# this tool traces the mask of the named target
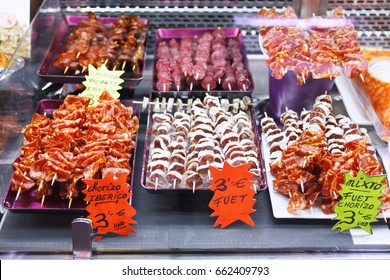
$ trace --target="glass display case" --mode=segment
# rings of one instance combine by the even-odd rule
[[[46,0],[39,9],[26,34],[7,67],[0,76],[0,116],[16,120],[11,124],[14,128],[1,143],[0,156],[0,198],[5,197],[13,171],[12,163],[18,157],[23,137],[17,129],[29,124],[39,101],[45,99],[62,100],[74,85],[50,82],[37,75],[65,16],[85,15],[91,10],[99,16],[115,17],[122,13],[135,14],[148,20],[149,24],[143,80],[135,87],[121,89],[121,100],[140,100],[151,95],[156,30],[160,28],[180,28],[237,27],[241,29],[249,63],[255,86],[252,95],[256,116],[262,115],[269,100],[269,72],[258,42],[259,28],[256,21],[258,11],[263,7],[281,7],[292,6],[299,15],[316,13],[322,15],[339,5],[343,6],[348,17],[352,19],[359,34],[359,43],[363,46],[382,48],[390,48],[390,1],[251,1],[94,1]],[[141,112],[135,161],[132,204],[137,212],[134,218],[138,223],[134,226],[136,233],[128,236],[108,235],[98,241],[91,241],[91,259],[145,257],[177,258],[183,256],[196,258],[217,257],[227,257],[250,258],[258,256],[277,258],[281,256],[291,258],[297,257],[372,258],[388,258],[390,250],[390,221],[381,220],[372,224],[373,236],[367,236],[358,231],[350,230],[340,233],[331,229],[336,222],[330,219],[304,218],[275,218],[268,190],[261,191],[256,194],[255,212],[251,216],[255,224],[254,228],[240,222],[223,229],[213,228],[215,218],[211,217],[212,211],[208,206],[212,193],[208,191],[186,192],[156,192],[143,188],[141,184],[142,166],[147,128],[147,110]],[[0,241],[0,258],[44,258],[73,259],[75,239],[84,238],[72,232],[72,222],[87,215],[86,211],[46,211],[39,209],[19,211],[10,211],[1,206]],[[379,139],[371,125],[365,125],[384,163],[389,155],[386,143]],[[335,112],[347,115],[345,99],[335,85],[330,94],[333,98]],[[30,50],[29,57],[20,56],[20,52],[27,44]]]

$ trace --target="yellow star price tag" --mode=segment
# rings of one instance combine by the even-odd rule
[[[111,71],[103,64],[98,70],[92,65],[88,65],[88,75],[86,75],[86,79],[83,83],[86,88],[80,95],[82,96],[89,97],[91,100],[89,106],[93,106],[97,104],[99,99],[100,95],[105,91],[109,92],[114,98],[118,99],[120,96],[118,90],[122,88],[119,84],[122,84],[124,80],[119,77],[126,71]]]

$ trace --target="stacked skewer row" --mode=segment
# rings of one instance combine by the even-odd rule
[[[184,105],[179,98],[176,102],[172,99],[167,102],[156,99],[154,103],[154,111],[149,120],[150,143],[146,166],[146,187],[150,189],[185,189],[194,191],[208,188],[210,179],[209,166],[222,168],[224,160],[234,166],[250,162],[251,166],[250,171],[255,174],[255,189],[264,184],[256,139],[257,135],[253,130],[252,117],[249,113],[248,107],[252,105],[251,98],[235,99],[231,102],[227,99],[221,99],[208,95],[201,101],[200,99],[190,100]],[[175,111],[171,105],[165,107],[165,104],[175,104]]]

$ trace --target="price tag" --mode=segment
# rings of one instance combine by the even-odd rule
[[[339,192],[342,198],[334,207],[334,212],[338,215],[332,220],[339,220],[332,230],[338,229],[342,232],[348,229],[356,227],[360,227],[368,233],[372,235],[372,230],[370,224],[373,222],[377,222],[376,217],[379,213],[379,208],[382,203],[379,197],[383,195],[382,190],[388,187],[381,182],[385,179],[386,175],[372,176],[367,176],[363,170],[360,170],[355,178],[350,173],[344,173],[344,183],[342,186],[342,190]]]
[[[119,99],[120,95],[118,91],[121,87],[120,85],[124,80],[119,77],[126,71],[112,71],[108,70],[104,64],[97,70],[93,65],[88,65],[88,75],[86,75],[86,81],[83,82],[86,88],[80,95],[82,96],[89,97],[91,100],[89,106],[93,106],[97,104],[99,99],[100,95],[105,91],[109,92],[114,98]]]
[[[127,174],[123,174],[118,178],[116,180],[110,172],[102,179],[82,179],[89,186],[82,191],[86,195],[85,200],[88,204],[86,208],[89,214],[88,218],[92,221],[93,228],[97,230],[98,235],[94,238],[97,240],[101,239],[103,234],[107,234],[109,232],[127,236],[129,232],[135,233],[135,231],[129,224],[136,224],[136,221],[132,220],[133,216],[136,214],[136,210],[128,203],[132,193],[129,192],[130,187],[127,183]]]
[[[256,192],[250,187],[255,183],[250,180],[253,178],[254,174],[249,172],[249,169],[252,163],[249,163],[239,166],[234,167],[225,161],[222,170],[220,170],[212,166],[209,169],[212,176],[210,190],[214,191],[214,195],[209,203],[209,207],[215,211],[209,216],[213,217],[217,216],[218,217],[214,225],[216,228],[219,224],[223,229],[238,220],[239,220],[251,226],[255,225],[249,214],[256,212],[253,208],[256,201],[253,197]]]

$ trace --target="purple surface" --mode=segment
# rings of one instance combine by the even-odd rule
[[[311,110],[317,96],[324,94],[325,91],[330,92],[334,84],[335,79],[312,79],[310,75],[305,84],[298,86],[297,84],[296,76],[293,71],[288,71],[284,77],[280,80],[275,79],[269,72],[269,103],[267,107],[267,114],[280,124],[280,120],[279,120],[281,113],[285,111],[287,107],[295,111],[299,114],[303,109]]]
[[[152,116],[152,106],[149,106],[148,119],[145,142],[144,147],[144,156],[143,160],[142,167],[141,183],[144,188],[152,191],[156,191],[154,185],[147,184],[147,179],[148,175],[147,168],[152,137],[152,129],[153,125]],[[253,106],[247,112],[251,118],[252,122],[252,129],[254,133],[255,137],[254,141],[256,146],[258,150],[258,159],[260,164],[261,176],[262,176],[260,184],[258,184],[257,191],[261,191],[266,189],[267,187],[265,180],[265,171],[263,159],[262,159],[260,139],[258,129],[258,125],[257,127]],[[173,187],[159,184],[157,191],[192,191],[192,189],[184,188],[179,188],[173,189]],[[200,191],[209,190],[209,183],[200,188],[196,188],[196,191]]]
[[[243,37],[239,28],[221,28],[224,30],[225,34],[227,40],[233,38],[237,40],[240,46],[240,50],[243,57],[243,61],[245,68],[249,74],[249,78],[251,82],[251,86],[245,91],[236,89],[232,89],[232,91],[227,90],[223,90],[221,86],[217,86],[217,88],[208,92],[211,94],[217,94],[221,95],[225,97],[237,97],[241,96],[246,95],[250,96],[254,89],[254,83],[252,75],[250,71]],[[155,49],[154,56],[157,62],[157,47],[160,42],[165,40],[176,39],[181,39],[185,35],[186,35],[192,38],[196,36],[200,37],[203,33],[208,32],[212,32],[217,28],[169,28],[165,29],[160,29],[156,30]],[[170,93],[172,94],[185,92],[188,93],[193,93],[192,97],[203,97],[203,94],[207,91],[201,87],[194,87],[192,91],[189,90],[189,86],[184,87],[179,92],[175,90],[171,91],[162,92],[156,89],[157,75],[154,62],[153,69],[153,78],[151,87],[154,93]]]
[[[65,51],[67,42],[68,35],[73,31],[73,27],[83,20],[88,19],[88,16],[66,16],[60,24],[54,40],[50,47],[42,64],[37,74],[42,77],[44,80],[55,83],[82,83],[85,79],[85,73],[75,74],[75,70],[70,70],[64,75],[64,69],[54,67],[53,64],[59,54]],[[120,77],[125,81],[120,85],[123,87],[134,87],[138,85],[143,78],[145,68],[143,64],[140,71],[142,73],[138,75],[131,71],[127,71]],[[100,20],[109,24],[115,22],[118,18],[104,17],[99,17]],[[140,19],[143,24],[147,25],[149,22],[145,19]],[[146,49],[145,47],[144,58],[144,62],[146,55]]]
[[[41,199],[37,200],[34,195],[34,188],[28,192],[20,194],[19,198],[15,202],[16,192],[12,191],[10,181],[3,203],[4,207],[12,211],[32,212],[39,211],[84,211],[86,205],[84,200],[85,194],[80,193],[78,197],[73,199],[71,207],[69,209],[68,206],[69,200],[65,199],[61,199],[59,195],[60,183],[56,181],[53,187],[53,194],[46,197],[43,206],[41,206]],[[38,104],[36,112],[40,114],[46,113],[48,117],[52,116],[53,111],[57,109],[63,102],[62,100],[41,100]],[[137,116],[139,117],[141,110],[141,104],[135,104],[130,100],[121,100],[122,104],[133,107],[133,115]],[[132,158],[130,161],[132,170],[135,163],[136,146],[134,147]],[[133,186],[134,172],[132,172],[131,175],[130,186]],[[133,140],[137,143],[138,132]]]

